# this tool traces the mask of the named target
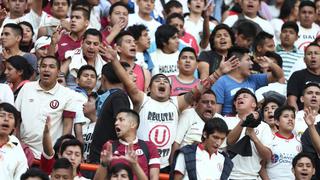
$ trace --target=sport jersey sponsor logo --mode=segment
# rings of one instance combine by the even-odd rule
[[[149,133],[149,141],[153,142],[158,148],[159,148],[163,147],[167,145],[170,139],[170,132],[169,128],[165,125],[157,125],[151,129]]]
[[[159,122],[168,121],[173,121],[174,119],[174,113],[172,112],[162,113],[152,112],[148,112],[148,120],[155,121],[161,121]]]
[[[291,165],[292,161],[292,160],[295,156],[297,154],[289,153],[281,153],[279,154],[273,154],[271,160],[271,161],[273,164],[278,163],[286,163]]]
[[[67,46],[69,44],[67,43],[62,43],[61,46]]]
[[[52,100],[50,103],[50,107],[53,109],[57,109],[59,106],[59,101],[57,100]]]

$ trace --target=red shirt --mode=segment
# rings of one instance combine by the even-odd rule
[[[73,49],[80,48],[81,46],[81,37],[80,39],[75,41],[71,38],[69,33],[63,33],[59,42],[58,43],[58,53],[57,51],[58,58],[60,61],[64,61],[65,59],[65,52],[71,50],[75,50]]]

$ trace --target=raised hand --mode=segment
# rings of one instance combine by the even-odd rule
[[[312,107],[307,107],[309,108],[304,109],[304,119],[307,125],[310,126],[314,125],[315,121],[316,113],[314,112],[315,111],[310,108]]]
[[[62,30],[63,30],[62,26],[57,26],[56,30],[54,31],[52,37],[51,38],[51,42],[52,44],[56,44],[60,41],[62,34]]]
[[[262,68],[264,69],[268,69],[271,63],[273,63],[273,62],[269,57],[263,56],[261,57],[257,57],[257,61],[258,63],[261,67]]]
[[[126,27],[126,24],[124,19],[121,19],[117,22],[119,23],[117,23],[112,27],[111,32],[117,34],[123,29]]]
[[[233,56],[231,57],[227,60],[226,59],[225,61],[226,57],[223,57],[221,61],[219,66],[219,70],[224,74],[225,74],[238,67],[239,67],[239,59],[237,57]]]
[[[112,145],[110,142],[107,142],[106,144],[106,148],[104,145],[104,148],[102,152],[101,151],[100,159],[100,163],[102,164],[109,165],[113,158]]]
[[[138,158],[136,153],[133,147],[133,144],[129,144],[128,149],[125,155],[125,159],[132,164],[137,164],[138,162]]]
[[[61,26],[61,28],[65,29],[66,31],[70,32],[71,28],[70,22],[66,19],[62,19],[60,22]]]
[[[0,10],[0,21],[2,21],[7,17],[8,13],[4,7],[3,9],[1,5]]]

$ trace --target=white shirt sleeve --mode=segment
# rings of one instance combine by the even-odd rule
[[[176,164],[174,170],[179,172],[184,175],[185,175],[186,171],[186,168],[184,155],[183,153],[179,153],[178,158],[177,156]]]
[[[175,140],[175,142],[180,144],[180,146],[190,126],[190,119],[193,118],[189,116],[192,114],[187,112],[191,112],[187,110],[189,109],[186,110],[181,113],[178,123],[177,132]]]
[[[12,91],[8,85],[6,84],[0,84],[1,93],[0,95],[1,95],[0,99],[0,103],[5,102],[9,103],[13,105],[14,105],[14,96]]]

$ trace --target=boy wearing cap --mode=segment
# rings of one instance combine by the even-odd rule
[[[285,78],[287,81],[292,73],[291,69],[292,69],[295,63],[299,62],[304,64],[303,61],[303,52],[298,49],[297,48],[294,44],[297,40],[298,38],[299,28],[296,22],[290,21],[283,23],[281,30],[280,37],[280,42],[281,43],[276,46],[276,53],[280,55],[283,61],[283,65],[282,68],[284,72]],[[303,67],[304,66],[300,67],[302,69]]]

